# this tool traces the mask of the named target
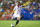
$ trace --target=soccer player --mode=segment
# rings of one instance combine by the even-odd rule
[[[17,17],[17,21],[15,25],[17,25],[19,22],[21,15],[20,17],[21,13],[20,14],[21,11],[20,6],[20,2],[17,2],[17,4],[14,8],[13,11],[15,11],[12,17],[12,19],[16,17]]]

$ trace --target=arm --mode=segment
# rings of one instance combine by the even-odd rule
[[[11,17],[12,15],[15,11],[15,6],[12,12],[11,13]]]

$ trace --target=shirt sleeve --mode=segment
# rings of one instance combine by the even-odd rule
[[[16,10],[15,6],[13,10]]]

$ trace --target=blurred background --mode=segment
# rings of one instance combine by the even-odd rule
[[[19,20],[40,20],[40,0],[4,0],[0,0],[0,20],[11,20],[12,16],[12,14],[15,14],[11,11],[13,11],[14,7],[17,3],[17,1],[21,2],[20,3],[21,13],[21,19]],[[16,20],[15,18],[14,20]]]

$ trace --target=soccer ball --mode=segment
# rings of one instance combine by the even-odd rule
[[[11,24],[11,27],[14,27],[14,24]]]

